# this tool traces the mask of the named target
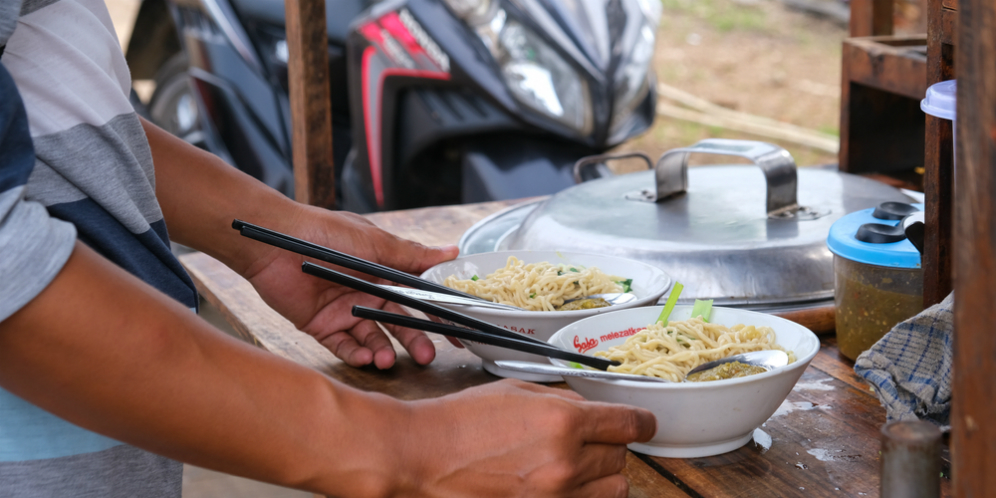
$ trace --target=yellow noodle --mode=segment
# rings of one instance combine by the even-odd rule
[[[624,278],[608,275],[594,267],[586,268],[581,266],[555,265],[547,262],[526,264],[513,256],[509,256],[505,267],[475,281],[471,279],[461,280],[452,275],[446,278],[443,284],[448,287],[468,293],[499,303],[517,306],[530,311],[554,311],[567,300],[589,296],[595,294],[621,292],[623,287],[618,282]]]
[[[766,350],[785,350],[775,343],[775,332],[769,327],[761,327],[738,325],[732,327],[704,322],[700,317],[681,321],[671,321],[666,327],[660,323],[651,325],[627,339],[624,344],[593,353],[597,356],[621,362],[620,366],[609,367],[609,371],[652,376],[680,382],[691,369],[701,364],[741,353]],[[795,360],[794,353],[787,351],[790,363]]]

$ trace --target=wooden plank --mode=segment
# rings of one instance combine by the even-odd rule
[[[877,396],[871,386],[861,377],[856,374],[853,369],[854,363],[840,353],[835,337],[826,336],[821,338],[821,350],[811,363],[812,367],[822,371],[861,392],[877,400]],[[942,472],[950,478],[950,468],[951,460],[950,447],[946,438],[942,450]]]
[[[876,399],[878,398],[867,382],[853,371],[853,361],[841,354],[836,344],[836,337],[821,337],[821,350],[811,363],[811,367],[819,370],[850,386],[856,390]]]
[[[887,35],[893,34],[893,5],[892,0],[851,0],[850,5],[850,11],[849,30],[850,36],[855,37]]]
[[[951,45],[955,45],[958,38],[958,15],[957,11],[945,8],[940,10],[940,39],[943,44]]]
[[[623,474],[629,482],[630,486],[629,498],[688,498],[688,494],[675,484],[666,479],[650,466],[630,451],[627,455],[627,463]]]
[[[926,57],[921,50],[910,47],[927,46],[927,39],[923,34],[904,38],[905,44],[889,43],[882,43],[880,39],[872,38],[849,38],[844,41],[842,57],[851,83],[857,83],[919,100],[923,97],[926,87]]]
[[[885,421],[885,414],[877,399],[811,366],[778,412],[759,429],[771,437],[772,442],[768,450],[753,442],[733,452],[712,457],[685,459],[645,457],[665,475],[671,475],[694,496],[711,497],[746,496],[783,497],[806,497],[877,496],[879,489],[879,428]],[[951,496],[950,482],[942,480],[942,496]]]
[[[925,227],[924,254],[922,260],[924,271],[924,306],[928,307],[941,301],[952,289],[952,256],[953,170],[952,128],[950,121],[926,115],[925,120],[924,175],[925,213]],[[928,56],[927,85],[954,78],[954,48],[943,41],[944,19],[940,14],[942,10],[938,1],[931,1],[928,6]]]
[[[969,498],[991,496],[996,487],[996,472],[992,472],[992,458],[996,453],[996,405],[996,335],[992,332],[996,319],[996,199],[993,194],[996,189],[996,4],[990,0],[965,0],[960,2],[958,49],[956,57],[958,70],[957,149],[957,200],[955,208],[955,239],[959,242],[954,248],[956,284],[952,429],[953,469],[957,497]]]
[[[926,38],[922,36],[880,37],[852,38],[845,40],[842,48],[841,103],[839,167],[843,171],[854,173],[910,171],[923,164],[922,149],[918,142],[924,139],[922,115],[917,105],[925,90],[926,60],[921,47],[926,45]]]
[[[874,172],[907,176],[923,164],[924,128],[923,114],[919,107],[919,101],[905,96],[852,82],[847,85],[847,100],[842,102],[842,145],[839,164],[841,171],[858,174]]]
[[[741,496],[791,497],[800,496],[817,497],[875,495],[878,489],[879,444],[878,427],[885,421],[884,410],[873,400],[820,371],[810,367],[799,382],[803,385],[822,386],[818,389],[795,389],[783,404],[782,413],[772,417],[760,428],[773,439],[769,449],[750,443],[736,451],[712,457],[689,459],[653,459],[702,497]]]
[[[395,349],[399,351],[398,365],[387,372],[380,372],[375,369],[354,369],[344,364],[306,333],[299,331],[287,320],[266,305],[249,283],[221,263],[200,252],[181,256],[180,260],[188,270],[202,296],[221,311],[236,331],[246,339],[275,354],[326,373],[357,388],[376,391],[405,399],[437,396],[496,379],[482,370],[479,359],[465,350],[454,347],[440,336],[431,335],[439,354],[431,369],[418,367],[395,341]],[[371,214],[366,217],[382,228],[401,237],[429,245],[455,244],[466,229],[481,219],[503,208],[525,201],[520,199],[463,206],[453,206]]]
[[[944,299],[952,289],[952,240],[953,188],[954,174],[952,140],[952,126],[950,121],[926,115],[925,161],[924,176],[925,214],[924,253],[922,257],[922,266],[924,270],[924,307],[930,307]]]
[[[835,305],[826,306],[797,311],[781,312],[772,314],[800,324],[808,328],[817,334],[832,334],[835,330]]]
[[[381,228],[404,239],[414,240],[426,245],[435,246],[457,244],[465,231],[478,221],[502,209],[518,204],[537,199],[535,198],[518,199],[465,205],[447,206],[368,214],[365,217]]]
[[[236,330],[259,346],[277,355],[327,374],[344,383],[363,390],[380,392],[402,399],[417,399],[440,396],[497,379],[482,370],[480,359],[465,350],[456,348],[440,336],[431,334],[431,338],[439,353],[431,368],[422,368],[410,359],[397,342],[398,360],[395,367],[386,371],[380,371],[375,368],[353,368],[346,365],[309,335],[296,329],[294,325],[266,305],[248,282],[219,262],[202,253],[194,253],[181,256],[181,261],[190,273],[203,297],[222,311]]]
[[[295,197],[299,202],[332,209],[336,208],[334,162],[332,152],[332,128],[326,21],[324,0],[286,0],[285,5],[287,41],[289,55],[288,74],[292,127],[292,151],[295,182]]]

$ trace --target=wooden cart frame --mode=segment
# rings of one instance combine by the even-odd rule
[[[928,285],[946,287],[950,272],[945,262],[953,254],[954,287],[958,298],[955,307],[955,353],[952,428],[952,467],[955,497],[983,497],[996,488],[996,472],[992,472],[988,458],[996,455],[996,313],[996,3],[991,0],[931,0],[928,57],[937,62],[928,69],[928,84],[953,77],[953,67],[958,66],[957,175],[950,163],[950,126],[933,118],[926,118],[927,141],[926,162],[927,218],[935,228],[927,236],[932,252],[927,270],[937,273],[928,279]],[[335,207],[335,196],[328,66],[326,56],[325,0],[286,0],[286,9],[293,147],[296,196],[299,201],[329,208]],[[887,21],[874,15],[872,31],[882,31]],[[946,221],[953,217],[953,236],[949,237],[952,225]]]

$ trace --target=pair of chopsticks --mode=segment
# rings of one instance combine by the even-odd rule
[[[490,323],[393,291],[363,280],[306,261],[302,266],[302,272],[390,301],[424,312],[466,327],[470,329],[448,325],[355,305],[351,312],[357,317],[376,320],[385,323],[438,333],[460,339],[474,341],[527,353],[571,361],[603,370],[620,363],[614,361],[584,355],[561,349],[539,340],[509,331]],[[293,252],[348,268],[363,273],[425,290],[438,291],[442,289],[453,295],[470,296],[432,282],[371,262],[236,219],[232,225],[244,236]]]
[[[359,258],[269,229],[236,219],[232,224],[232,228],[239,230],[241,235],[276,247],[319,260],[417,289],[435,292],[488,302],[482,298],[453,289],[409,274],[404,272]]]

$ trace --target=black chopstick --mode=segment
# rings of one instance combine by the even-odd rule
[[[528,336],[509,331],[495,325],[443,307],[384,288],[368,282],[306,261],[302,266],[302,272],[321,278],[373,295],[377,297],[413,308],[428,314],[452,321],[452,322],[495,335],[544,345],[548,344]]]
[[[353,306],[352,315],[361,318],[375,320],[380,322],[442,334],[459,339],[473,341],[522,352],[574,362],[602,370],[606,370],[610,366],[620,365],[618,362],[601,358],[588,356],[561,349],[545,343],[538,344],[524,341],[514,338],[500,337],[478,331],[430,321],[361,306]]]
[[[349,269],[421,290],[437,292],[477,300],[487,301],[477,296],[458,291],[386,266],[375,263],[303,240],[269,229],[236,219],[232,224],[233,228],[240,231],[240,235],[283,249],[316,259],[341,266]]]

